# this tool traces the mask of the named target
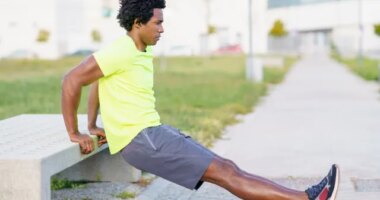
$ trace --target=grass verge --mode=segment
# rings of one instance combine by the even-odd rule
[[[333,54],[332,57],[333,58],[346,66],[352,71],[364,79],[370,81],[377,81],[379,78],[379,67],[380,61],[374,59],[364,58],[360,61],[359,59],[355,58],[343,58],[337,54]]]

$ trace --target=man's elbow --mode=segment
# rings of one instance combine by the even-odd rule
[[[75,78],[73,74],[69,72],[70,73],[65,74],[63,78],[62,79],[62,89],[65,90],[66,88],[81,87],[83,84],[80,83],[77,78]]]
[[[63,77],[61,81],[62,88],[64,88],[67,84],[68,86],[69,81],[70,83],[71,78],[70,73],[66,73]]]

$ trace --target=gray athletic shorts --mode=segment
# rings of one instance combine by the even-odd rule
[[[126,161],[133,166],[139,169],[156,175],[189,189],[198,189],[203,183],[201,179],[211,162],[215,156],[215,154],[206,148],[197,143],[189,136],[182,134],[179,130],[167,125],[158,125],[160,126],[150,127],[143,130],[122,150],[121,154]]]

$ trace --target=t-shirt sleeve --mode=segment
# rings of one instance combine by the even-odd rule
[[[103,74],[106,77],[116,73],[122,71],[122,67],[126,60],[125,56],[123,56],[122,52],[126,52],[121,49],[112,45],[110,46],[105,48],[94,53],[93,55]]]

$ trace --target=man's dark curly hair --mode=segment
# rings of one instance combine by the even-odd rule
[[[135,20],[136,18],[138,23],[146,24],[150,19],[153,15],[153,9],[156,8],[162,9],[166,7],[166,3],[165,0],[120,0],[120,6],[119,13],[117,17],[119,21],[120,26],[129,31],[131,30]]]

